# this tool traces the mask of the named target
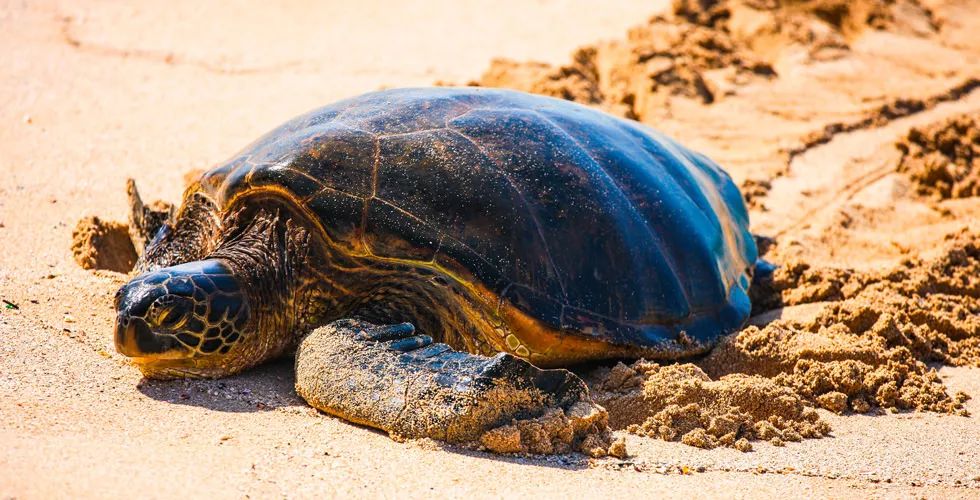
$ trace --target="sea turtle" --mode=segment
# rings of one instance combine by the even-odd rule
[[[169,217],[151,217],[132,189],[135,225],[147,243],[132,278],[116,295],[115,345],[151,378],[226,376],[297,349],[297,391],[319,409],[406,436],[430,436],[461,442],[516,418],[540,415],[549,406],[567,410],[589,398],[584,383],[569,371],[543,369],[614,358],[674,359],[703,352],[742,325],[750,312],[749,287],[757,255],[742,198],[729,176],[711,160],[638,123],[558,99],[488,88],[422,88],[378,91],[338,102],[293,119],[265,135],[227,162],[203,174],[186,190],[181,208]]]

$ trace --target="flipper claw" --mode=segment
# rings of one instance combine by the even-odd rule
[[[414,336],[400,339],[388,342],[387,347],[392,350],[403,352],[413,351],[432,344],[433,340],[430,336],[424,335],[416,335]]]
[[[356,336],[360,340],[365,340],[382,342],[407,338],[415,334],[415,328],[413,324],[409,323],[399,323],[401,324],[386,325],[365,329]]]

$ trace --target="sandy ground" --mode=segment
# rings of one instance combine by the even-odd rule
[[[131,6],[114,3],[5,3],[0,11],[0,220],[0,296],[20,309],[0,308],[0,497],[105,497],[382,495],[499,497],[511,495],[582,496],[889,496],[976,497],[980,492],[980,429],[975,418],[919,413],[844,417],[821,413],[834,429],[831,437],[778,447],[759,442],[750,454],[728,449],[705,450],[627,434],[631,459],[590,462],[578,456],[543,459],[499,457],[417,443],[400,444],[379,433],[312,412],[294,393],[291,362],[281,362],[223,381],[147,382],[111,348],[111,297],[125,275],[80,270],[70,256],[71,227],[85,214],[125,218],[124,178],[136,177],[146,198],[178,199],[186,170],[214,165],[282,120],[332,100],[381,87],[476,79],[494,56],[562,63],[573,48],[599,39],[616,37],[666,5],[624,0],[587,8],[576,2],[358,2],[357,7],[288,4],[269,11],[255,1],[215,6],[176,2]],[[780,238],[780,252],[814,262],[863,267],[888,266],[911,254],[928,253],[950,232],[979,225],[977,200],[952,200],[939,207],[907,198],[908,180],[894,171],[898,153],[892,145],[910,129],[961,113],[980,112],[980,89],[949,94],[980,75],[979,3],[932,4],[945,21],[941,35],[921,36],[883,32],[864,33],[843,58],[804,63],[787,56],[775,65],[779,78],[750,83],[711,105],[684,99],[671,100],[670,111],[647,121],[723,163],[738,181],[765,178],[773,187],[752,214],[754,231]],[[832,123],[855,124],[896,99],[931,99],[950,95],[919,112],[833,135],[807,147],[809,135]],[[980,415],[980,368],[939,368],[948,389],[973,394],[965,409]],[[859,222],[840,225],[841,213]]]

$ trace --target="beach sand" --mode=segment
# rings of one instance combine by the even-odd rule
[[[257,1],[216,7],[191,3],[6,3],[0,11],[0,174],[0,300],[0,365],[0,497],[212,497],[348,495],[501,497],[511,495],[582,496],[976,496],[980,490],[980,428],[974,415],[980,413],[977,246],[980,216],[970,145],[980,111],[980,1],[897,1],[882,14],[871,1],[841,17],[832,2],[809,2],[811,8],[767,10],[762,2],[724,14],[626,0],[590,7],[581,2],[361,2],[355,7],[290,4],[269,10]],[[146,381],[112,346],[112,295],[127,275],[81,269],[72,256],[72,230],[82,217],[126,220],[125,178],[136,178],[144,198],[179,202],[186,172],[217,164],[281,121],[334,100],[383,87],[435,84],[473,82],[514,87],[570,98],[645,122],[721,163],[749,196],[753,232],[767,237],[766,258],[782,266],[758,303],[754,323],[684,374],[690,397],[666,401],[679,406],[705,397],[722,403],[705,414],[766,421],[769,411],[738,407],[738,386],[782,395],[815,412],[828,436],[795,442],[793,434],[750,433],[752,452],[737,451],[709,432],[712,422],[686,423],[661,407],[664,394],[608,385],[607,406],[624,393],[647,412],[622,421],[630,458],[592,460],[580,455],[541,457],[499,456],[421,441],[397,443],[386,435],[314,412],[293,392],[293,363],[286,359],[222,381]],[[808,386],[799,366],[839,369],[842,360],[863,373],[860,384]],[[866,373],[899,373],[912,392],[897,397]],[[673,374],[644,369],[645,378],[662,383]]]

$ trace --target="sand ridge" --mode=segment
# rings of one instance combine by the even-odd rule
[[[903,154],[898,168],[899,172],[907,172],[920,194],[931,195],[942,199],[980,196],[980,117],[980,113],[971,115],[962,115],[928,127],[912,129],[904,139],[896,145]]]
[[[857,2],[836,0],[715,0],[709,1],[675,0],[669,14],[656,16],[630,30],[625,38],[580,47],[572,55],[570,63],[559,66],[538,62],[521,62],[505,59],[495,59],[481,77],[469,85],[508,87],[599,106],[615,114],[643,121],[659,113],[658,108],[670,107],[670,96],[684,96],[708,104],[734,93],[734,89],[756,79],[770,79],[778,76],[773,64],[788,51],[802,50],[810,60],[834,59],[849,48],[848,42],[869,29],[911,33],[924,36],[938,29],[929,9],[912,0],[862,0]]]

